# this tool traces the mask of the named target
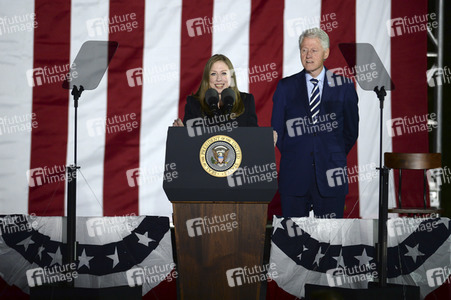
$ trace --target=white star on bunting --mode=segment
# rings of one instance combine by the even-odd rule
[[[156,241],[148,237],[148,232],[147,232],[143,235],[144,234],[140,234],[135,232],[135,234],[138,238],[139,239],[138,243],[140,243],[146,246],[148,246],[150,242],[153,242]]]
[[[28,248],[28,247],[30,244],[34,244],[35,242],[31,240],[31,234],[29,237],[18,243],[16,244],[19,245],[23,245],[25,249],[26,252]]]
[[[415,264],[418,256],[422,256],[425,255],[418,250],[419,244],[412,248],[407,245],[406,246],[406,247],[408,251],[405,255],[406,256],[410,256],[414,260]]]
[[[448,228],[446,229],[449,230],[449,226],[450,220],[444,219],[445,218],[440,218],[436,223],[436,225],[442,224],[446,226],[444,227]]]
[[[315,259],[313,263],[313,266],[315,263],[318,267],[319,265],[319,263],[322,258],[325,254],[322,254],[321,251],[321,246],[319,249],[319,252],[316,254]]]
[[[340,266],[344,268],[345,264],[344,261],[344,257],[342,255],[342,249],[340,249],[340,252],[338,256],[333,256],[333,257],[337,262],[337,268],[340,267]]]
[[[92,256],[87,256],[84,248],[80,257],[79,255],[79,263],[78,268],[79,270],[82,266],[86,266],[90,269],[89,261],[94,257]]]
[[[366,265],[368,266],[373,258],[367,255],[366,250],[367,249],[364,249],[361,256],[355,256],[359,261],[359,266]]]
[[[117,247],[115,247],[115,251],[114,254],[110,255],[107,255],[107,257],[113,260],[113,265],[112,269],[113,268],[119,263],[118,253],[117,252]]]
[[[278,228],[279,228],[283,230],[285,230],[282,224],[281,223],[283,219],[284,218],[276,218],[273,230],[273,235]]]
[[[62,256],[61,252],[60,247],[58,247],[55,253],[48,252],[47,254],[52,258],[50,265],[51,267],[54,264],[58,263],[60,266],[62,262]]]
[[[301,259],[301,257],[303,253],[307,250],[308,250],[307,246],[306,248],[305,245],[302,245],[302,249],[303,248],[301,252],[297,257],[298,257],[300,261]]]
[[[37,255],[38,255],[40,260],[42,260],[42,254],[43,250],[45,250],[44,246],[41,245],[38,249],[38,251]]]

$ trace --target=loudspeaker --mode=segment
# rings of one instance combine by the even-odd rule
[[[66,300],[91,299],[113,300],[134,299],[142,299],[142,286],[137,286],[133,287],[127,286],[120,286],[116,287],[92,289],[93,288],[75,288],[60,286],[39,286],[30,288],[30,300],[62,299]]]
[[[305,285],[305,300],[343,300],[354,299],[377,300],[383,299],[386,300],[420,300],[420,290],[418,286],[412,286],[389,284],[384,288],[379,287],[377,283],[372,282],[368,284],[368,289],[354,289],[333,287],[308,284]]]

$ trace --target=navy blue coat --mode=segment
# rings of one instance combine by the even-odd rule
[[[316,173],[319,191],[322,196],[329,197],[344,195],[348,194],[348,184],[345,176],[346,172],[347,155],[357,140],[359,116],[358,111],[358,98],[353,83],[342,79],[340,85],[327,82],[327,76],[324,77],[324,84],[321,97],[319,119],[317,124],[312,124],[309,103],[309,98],[304,71],[280,80],[273,96],[273,106],[271,124],[278,134],[277,146],[281,153],[279,180],[279,192],[286,195],[299,196],[305,196]]]

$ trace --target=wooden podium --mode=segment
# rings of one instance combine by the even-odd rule
[[[260,299],[261,282],[265,280],[266,273],[263,264],[264,241],[267,217],[267,207],[277,189],[277,176],[272,132],[272,128],[237,128],[230,132],[221,132],[211,133],[203,131],[198,136],[189,135],[188,128],[171,127],[168,131],[166,154],[166,166],[173,166],[165,171],[174,173],[174,167],[178,176],[171,181],[165,180],[163,186],[168,198],[173,204],[173,219],[175,231],[180,299]],[[230,166],[236,167],[241,159],[238,169],[232,174],[224,175]],[[221,158],[223,163],[222,167],[215,168]]]

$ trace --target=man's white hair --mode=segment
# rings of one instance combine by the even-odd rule
[[[321,29],[316,27],[304,30],[302,34],[300,35],[299,40],[299,49],[301,46],[302,41],[303,43],[304,38],[318,38],[324,50],[328,49],[330,45],[328,34]]]

